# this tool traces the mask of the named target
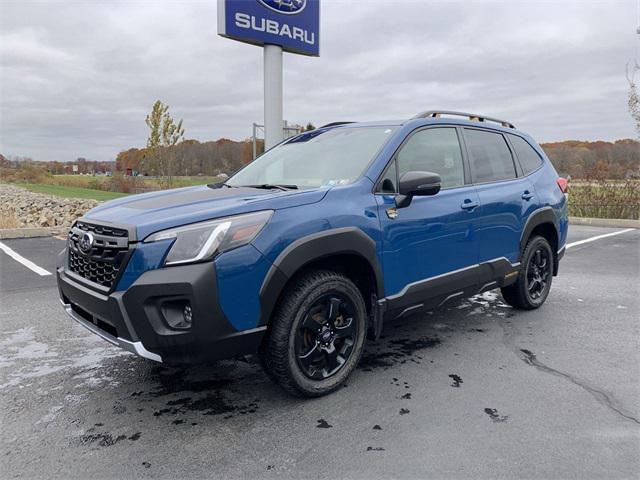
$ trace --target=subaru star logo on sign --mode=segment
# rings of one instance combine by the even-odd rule
[[[78,242],[78,248],[85,254],[90,253],[92,249],[94,241],[94,238],[92,234],[86,231],[80,238]]]
[[[267,7],[279,13],[290,14],[298,14],[305,8],[306,4],[306,0],[257,0],[263,4]]]
[[[218,33],[222,36],[248,43],[261,46],[268,44],[281,46],[284,51],[311,56],[319,56],[319,0],[218,0]]]

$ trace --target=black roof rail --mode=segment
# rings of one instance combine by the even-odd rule
[[[472,121],[485,122],[485,121],[494,122],[499,124],[504,127],[509,128],[515,129],[515,127],[512,123],[502,120],[477,114],[461,112],[440,110],[431,110],[429,111],[422,112],[412,117],[412,119],[423,118],[438,118],[444,115],[456,116],[465,117]]]
[[[357,123],[353,121],[339,121],[337,122],[332,122],[324,125],[318,128],[324,128],[342,125]]]

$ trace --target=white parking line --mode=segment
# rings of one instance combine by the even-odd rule
[[[52,274],[49,271],[45,270],[29,260],[23,257],[6,245],[0,241],[0,250],[4,251],[8,255],[40,276],[47,276]],[[601,239],[622,234],[637,229],[631,228],[618,231],[592,237],[578,241],[566,244],[566,249],[595,241]]]
[[[23,257],[6,245],[0,241],[0,250],[4,251],[8,255],[18,262],[25,266],[34,272],[41,276],[46,276],[51,275],[51,273],[35,264],[29,260]]]
[[[596,236],[592,237],[582,240],[567,244],[566,249],[572,248],[572,247],[576,246],[595,241],[600,239],[617,235],[625,233],[631,231],[636,230],[633,228],[626,229],[610,233]]]

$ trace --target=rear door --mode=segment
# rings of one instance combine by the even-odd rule
[[[503,133],[475,128],[464,128],[464,136],[470,167],[472,180],[476,187],[480,201],[480,209],[477,230],[480,263],[487,262],[505,257],[513,264],[519,261],[520,239],[527,217],[535,208],[536,203],[534,187],[527,177],[519,177],[513,155]]]

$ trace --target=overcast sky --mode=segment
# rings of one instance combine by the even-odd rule
[[[322,124],[336,120],[406,119],[422,109],[441,108],[476,112],[509,120],[541,141],[570,139],[607,140],[634,137],[634,129],[626,107],[628,84],[625,77],[625,64],[638,56],[639,46],[637,1],[461,1],[321,0],[321,57],[315,58],[286,54],[284,65],[284,114],[290,122]],[[32,157],[39,160],[72,160],[80,156],[97,160],[113,160],[120,150],[146,145],[147,129],[143,119],[157,98],[170,105],[174,118],[183,118],[187,137],[203,141],[226,137],[238,140],[250,136],[252,122],[262,122],[262,49],[219,37],[216,31],[216,0],[186,1],[64,1],[0,0],[0,154]]]

